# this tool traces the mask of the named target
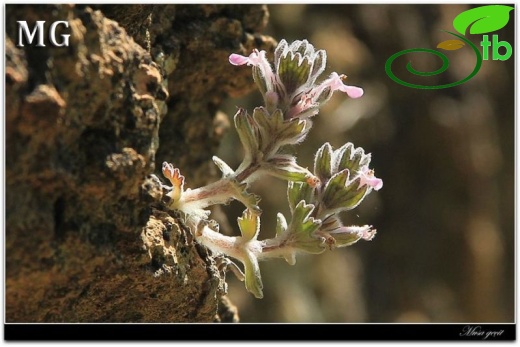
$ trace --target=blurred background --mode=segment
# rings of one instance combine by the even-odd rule
[[[308,39],[317,49],[326,49],[328,56],[327,68],[322,78],[334,71],[348,75],[347,84],[361,86],[366,94],[360,99],[350,99],[337,92],[316,118],[309,138],[296,148],[300,165],[312,167],[314,153],[325,141],[337,148],[349,141],[371,153],[376,175],[384,180],[384,187],[378,192],[373,192],[358,208],[343,214],[345,224],[371,224],[379,231],[374,240],[315,256],[300,255],[295,266],[276,260],[260,264],[264,286],[264,299],[256,300],[232,274],[228,273],[229,297],[238,306],[241,322],[514,322],[514,316],[514,20],[515,10],[507,27],[493,33],[513,45],[513,57],[505,61],[485,60],[477,75],[465,84],[441,90],[424,90],[405,87],[394,82],[385,73],[385,62],[393,53],[412,48],[435,48],[438,43],[454,38],[440,30],[454,31],[452,23],[456,15],[472,7],[468,5],[269,5],[270,19],[266,33],[278,40]],[[396,74],[409,82],[437,85],[460,80],[473,70],[476,59],[470,47],[454,51],[443,51],[450,60],[450,67],[443,75],[421,78],[402,72],[407,61],[412,59],[414,68],[425,71],[435,71],[442,64],[438,58],[420,53],[394,61]],[[264,179],[254,184],[252,191],[262,196],[261,207],[263,211],[260,239],[273,237],[277,211],[289,216],[286,198],[286,183],[275,179]],[[235,168],[239,164],[243,153],[234,128],[228,132],[218,155]],[[260,93],[255,92],[245,98],[229,100],[221,110],[231,118],[238,106],[251,109],[262,104]],[[223,208],[229,220],[228,230],[238,233],[236,219],[244,209],[239,203]],[[481,35],[465,35],[480,48]]]

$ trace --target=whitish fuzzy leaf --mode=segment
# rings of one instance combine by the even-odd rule
[[[274,58],[275,68],[278,69],[278,64],[280,60],[280,58],[289,46],[286,40],[284,39],[282,39],[278,44],[275,50],[274,54]]]
[[[315,56],[311,72],[311,76],[309,81],[309,85],[310,84],[314,83],[317,77],[322,74],[325,69],[326,65],[326,51],[324,50],[320,50],[318,51],[317,51]]]
[[[258,261],[254,255],[250,251],[246,250],[245,259],[243,260],[245,271],[245,285],[247,290],[252,293],[255,297],[259,299],[263,298],[263,291],[262,293],[263,286]]]
[[[234,174],[234,170],[233,170],[221,159],[216,156],[213,156],[212,158],[214,162],[220,170],[222,173],[222,177],[225,178],[230,176]]]

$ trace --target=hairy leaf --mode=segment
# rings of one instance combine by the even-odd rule
[[[289,51],[285,56],[281,56],[278,68],[278,74],[285,87],[287,94],[290,95],[298,88],[307,82],[312,68],[312,63],[308,57],[302,57],[301,52],[294,53]]]
[[[239,109],[234,118],[235,126],[242,144],[244,148],[245,152],[245,157],[244,161],[248,161],[250,162],[256,157],[258,150],[257,136],[257,132],[254,128],[253,120],[247,113],[244,109]]]
[[[292,212],[298,203],[303,200],[307,203],[313,203],[313,197],[315,188],[306,183],[298,182],[291,182],[291,180],[288,184],[288,196],[289,206]]]
[[[263,298],[263,286],[258,261],[254,255],[250,251],[246,250],[245,259],[243,260],[245,271],[245,285],[247,290],[252,293],[255,297],[259,299]]]
[[[212,158],[214,162],[215,163],[222,173],[222,177],[225,178],[230,176],[234,174],[234,170],[231,169],[223,160],[216,156],[213,156]]]
[[[341,171],[347,169],[353,174],[358,172],[362,166],[367,166],[370,162],[371,158],[370,154],[365,154],[363,148],[360,147],[356,149],[352,143],[347,143],[334,152],[333,167],[333,173]]]
[[[247,208],[243,213],[243,215],[237,219],[238,223],[244,242],[248,242],[257,238],[260,226],[260,219],[257,214],[253,213]]]
[[[348,182],[349,176],[349,170],[345,169],[334,175],[326,185],[322,200],[327,210],[337,212],[345,210],[350,210],[359,205],[365,196],[368,190],[368,186],[366,185],[360,187],[360,179],[358,178],[352,181]]]
[[[314,209],[314,205],[305,203],[303,200],[295,207],[288,230],[292,241],[292,246],[308,253],[317,254],[321,253],[325,250],[324,241],[322,238],[316,236],[315,233],[321,225],[321,221],[310,216]]]
[[[325,181],[329,179],[332,175],[332,161],[333,151],[331,146],[329,143],[325,143],[317,152],[315,157],[314,166],[314,173],[320,180]]]
[[[280,154],[265,162],[262,165],[262,169],[273,176],[281,178],[289,181],[302,182],[306,182],[311,181],[315,177],[309,170],[298,165],[295,160],[294,156],[288,155]]]

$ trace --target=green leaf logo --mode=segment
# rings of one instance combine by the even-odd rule
[[[461,13],[454,19],[453,24],[454,28],[464,36],[468,27],[470,27],[470,34],[484,34],[498,30],[504,27],[509,22],[509,12],[513,10],[514,7],[502,5],[489,5],[471,9]]]

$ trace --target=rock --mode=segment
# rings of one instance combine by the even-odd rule
[[[95,5],[6,5],[6,201],[6,322],[191,322],[238,321],[238,314],[226,297],[225,275],[218,270],[213,255],[195,243],[189,231],[176,216],[163,210],[157,202],[162,194],[159,183],[149,177],[164,159],[175,163],[185,173],[189,186],[204,183],[211,158],[223,133],[221,121],[215,121],[218,106],[229,95],[238,95],[252,90],[250,71],[235,71],[227,65],[227,56],[233,52],[245,53],[255,44],[261,43],[272,50],[273,40],[259,35],[267,20],[267,8],[257,5]],[[70,47],[17,46],[17,20],[26,20],[31,28],[36,20],[55,21],[65,19],[69,22]]]

